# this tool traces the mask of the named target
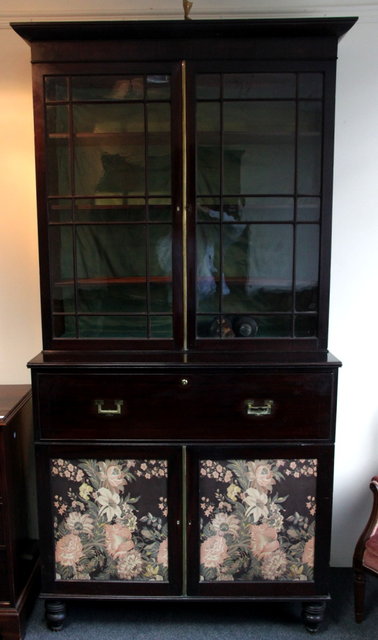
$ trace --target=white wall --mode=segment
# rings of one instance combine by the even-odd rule
[[[191,17],[249,17],[358,15],[360,20],[340,43],[337,91],[332,279],[329,347],[344,363],[340,376],[337,431],[332,562],[333,566],[350,566],[355,541],[370,508],[369,479],[378,469],[378,390],[376,370],[378,355],[378,285],[378,12],[378,2],[344,4],[336,0],[321,5],[317,2],[266,0],[262,14],[260,0],[194,0]],[[8,26],[9,21],[80,19],[182,17],[181,0],[108,0],[105,11],[103,0],[65,1],[63,10],[60,0],[34,0],[31,7],[30,0],[4,0],[0,9],[0,194],[0,384],[23,383],[30,381],[26,362],[41,349],[34,173],[33,135],[29,47]]]

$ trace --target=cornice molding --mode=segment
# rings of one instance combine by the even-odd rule
[[[205,19],[282,18],[337,17],[358,16],[360,22],[371,23],[378,22],[378,1],[354,4],[336,1],[328,3],[300,6],[288,3],[279,12],[265,4],[265,11],[253,9],[244,11],[240,4],[238,9],[231,8],[226,10],[215,9],[203,11],[193,8],[191,15],[191,19]],[[0,29],[8,29],[11,22],[77,21],[108,20],[157,20],[162,19],[166,20],[183,18],[183,12],[166,10],[158,11],[154,10],[138,12],[134,10],[116,11],[112,10],[93,13],[89,11],[66,11],[62,10],[46,12],[38,11],[29,12],[23,11],[4,11],[0,10]]]

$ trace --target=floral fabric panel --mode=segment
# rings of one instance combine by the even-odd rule
[[[200,529],[201,539],[200,562],[200,580],[207,581],[313,581],[315,533],[317,459],[237,460],[204,460],[200,461]]]
[[[50,465],[54,524],[56,580],[75,580],[168,581],[167,474],[167,460],[123,459],[119,460],[69,459],[52,459]]]

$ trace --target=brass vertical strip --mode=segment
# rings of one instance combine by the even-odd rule
[[[187,596],[187,524],[188,526],[187,517],[187,449],[185,445],[182,448],[182,546],[182,560],[183,564],[182,569],[182,594]]]
[[[186,92],[186,62],[182,60],[181,65],[182,97],[182,184],[182,256],[183,280],[182,284],[183,294],[183,346],[185,352],[188,347],[187,326],[187,314],[188,310],[187,299],[187,205],[187,130],[187,108],[186,101],[187,97]]]

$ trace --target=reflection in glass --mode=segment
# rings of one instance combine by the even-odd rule
[[[92,75],[92,76],[72,76],[72,101],[100,101],[104,100],[121,101],[130,101],[143,99],[144,95],[144,81],[143,76],[133,75],[115,76],[111,75],[103,76]]]
[[[145,200],[142,198],[120,198],[95,196],[97,197],[92,199],[83,198],[75,200],[75,220],[79,222],[131,222],[144,221],[146,218],[146,211]]]
[[[151,338],[168,338],[172,337],[173,333],[173,325],[171,316],[151,316],[150,321],[150,326]]]
[[[114,316],[108,315],[100,316],[87,316],[83,315],[78,317],[79,337],[84,338],[115,338],[119,337],[128,338],[147,338],[147,320],[145,316]]]
[[[299,311],[315,311],[317,308],[317,295],[319,263],[319,225],[298,225],[296,232],[296,309]]]
[[[218,103],[201,103],[197,105],[197,193],[201,195],[210,195],[220,193],[221,177],[221,165],[220,146],[221,142],[220,127],[220,107]]]
[[[298,180],[298,193],[305,195],[319,195],[321,186],[321,158],[322,140],[321,136],[322,128],[322,103],[319,101],[304,101],[299,103],[298,124],[298,168],[297,172]]]
[[[224,99],[252,99],[273,98],[277,99],[288,98],[295,98],[296,88],[296,78],[295,74],[273,73],[235,73],[231,74],[224,74]]]
[[[69,140],[64,138],[53,138],[49,137],[47,144],[47,164],[46,169],[47,189],[48,195],[55,196],[60,196],[69,195],[71,191],[70,155]]]
[[[53,318],[53,333],[54,337],[59,338],[76,338],[76,316],[60,315],[54,315]]]
[[[68,99],[68,91],[67,78],[63,76],[45,76],[45,97],[46,101],[51,102],[60,101],[64,101]]]
[[[323,74],[319,73],[299,73],[298,76],[298,92],[299,98],[303,99],[316,98],[322,98],[323,92]]]
[[[170,198],[150,198],[148,202],[148,216],[150,221],[155,222],[172,222],[172,204]]]
[[[261,101],[248,103],[236,101],[224,104],[224,163],[228,165],[224,177],[224,193],[267,194],[292,194],[294,187],[295,147],[295,103],[290,101],[284,102],[267,102]],[[239,188],[236,181],[240,181]]]
[[[72,203],[71,199],[53,199],[48,202],[49,217],[49,221],[53,223],[64,222],[68,222],[72,221]]]
[[[55,225],[50,227],[49,232],[49,249],[50,253],[52,282],[63,284],[67,281],[72,281],[74,276],[74,270],[73,257],[74,253],[73,244],[73,237],[71,225]]]
[[[267,222],[290,221],[294,219],[294,199],[291,197],[268,197],[262,196],[260,197],[247,197],[243,198],[240,206],[238,215],[240,219],[246,222]]]
[[[170,75],[156,75],[148,75],[146,79],[146,94],[147,100],[170,100]]]
[[[220,81],[221,77],[220,74],[215,73],[211,74],[198,74],[196,78],[196,93],[197,99],[218,99],[220,96]]]
[[[113,280],[119,278],[146,278],[146,256],[145,252],[146,242],[146,232],[145,225],[136,224],[124,225],[109,225],[105,224],[97,225],[84,224],[76,227],[76,246],[77,274],[78,278],[88,279]]]
[[[319,221],[320,217],[320,198],[312,197],[299,197],[297,204],[297,220],[300,222],[315,222]]]
[[[218,310],[219,306],[219,301],[215,294],[219,294],[220,270],[220,229],[218,224],[202,224],[197,226],[197,305],[199,311],[209,311]],[[212,214],[210,210],[209,216]]]
[[[49,136],[60,134],[68,134],[69,130],[69,113],[67,105],[56,105],[52,106],[46,106],[46,120],[47,132]]]
[[[132,104],[78,105],[73,108],[75,139],[75,173],[76,193],[84,195],[94,193],[109,195],[143,194],[145,189],[145,152],[144,109],[142,104]]]
[[[149,230],[149,255],[148,259],[150,286],[150,298],[152,311],[157,312],[161,312],[171,310],[172,306],[172,233],[170,225],[150,225]]]
[[[148,159],[147,163],[148,179],[148,190],[150,194],[157,194],[166,195],[171,193],[171,151],[170,120],[170,105],[167,103],[148,104],[147,111],[147,123],[148,131],[147,135],[148,149]]]
[[[302,316],[297,316],[295,322],[295,336],[303,338],[316,336],[317,332],[317,315],[304,315]]]

